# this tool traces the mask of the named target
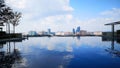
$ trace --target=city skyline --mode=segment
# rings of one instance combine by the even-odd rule
[[[94,31],[110,31],[111,29],[111,27],[109,26],[104,26],[104,24],[116,21],[119,21],[120,17],[120,4],[119,6],[120,1],[118,0],[99,0],[101,1],[95,0],[75,0],[50,0],[52,1],[46,0],[27,0],[19,0],[21,1],[13,0],[6,0],[6,3],[11,7],[16,10],[21,11],[23,15],[19,26],[17,26],[16,31],[19,32],[27,32],[31,30],[40,31],[44,31],[48,29],[49,28],[51,28],[51,30],[56,32],[57,31],[72,31],[70,30],[74,28],[73,27],[81,26],[81,30]],[[115,29],[118,29],[119,25],[118,27],[117,25]]]

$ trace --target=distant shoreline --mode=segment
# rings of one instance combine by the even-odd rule
[[[53,35],[55,36],[47,35],[24,35],[24,37],[72,37],[85,36],[103,36],[101,35]]]

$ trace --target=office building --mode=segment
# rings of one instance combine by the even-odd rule
[[[30,31],[29,30],[28,35],[38,35],[36,31]]]
[[[51,34],[51,29],[48,29],[48,34]]]
[[[80,26],[78,26],[76,30],[76,33],[79,33],[80,31]]]
[[[73,34],[75,34],[75,29],[73,27]]]

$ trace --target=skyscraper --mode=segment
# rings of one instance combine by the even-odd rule
[[[75,29],[73,27],[73,34],[75,34]]]
[[[76,30],[76,34],[78,32],[80,32],[80,26],[78,26]]]
[[[48,34],[51,34],[51,29],[48,29]]]

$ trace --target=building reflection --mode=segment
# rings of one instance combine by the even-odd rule
[[[16,63],[18,64],[21,63],[22,57],[18,48],[16,47],[16,42],[18,42],[18,41],[12,41],[12,42],[9,41],[9,42],[0,42],[0,68],[12,68],[16,66],[14,64],[16,64]],[[11,43],[13,42],[14,44],[13,44],[14,45],[12,50],[12,46]],[[7,47],[5,48],[5,47]],[[19,40],[20,41],[20,40]]]
[[[80,40],[81,36],[73,36],[73,39],[77,38],[75,39]]]
[[[80,40],[80,36],[77,36],[77,39]]]
[[[120,40],[119,36],[118,38],[116,37],[117,38],[113,37],[102,37],[102,41],[111,41],[111,48],[105,49],[105,51],[106,51],[113,55],[113,56],[117,56],[120,57],[120,50],[116,49],[115,48],[115,40],[119,45],[120,43],[119,39]]]

